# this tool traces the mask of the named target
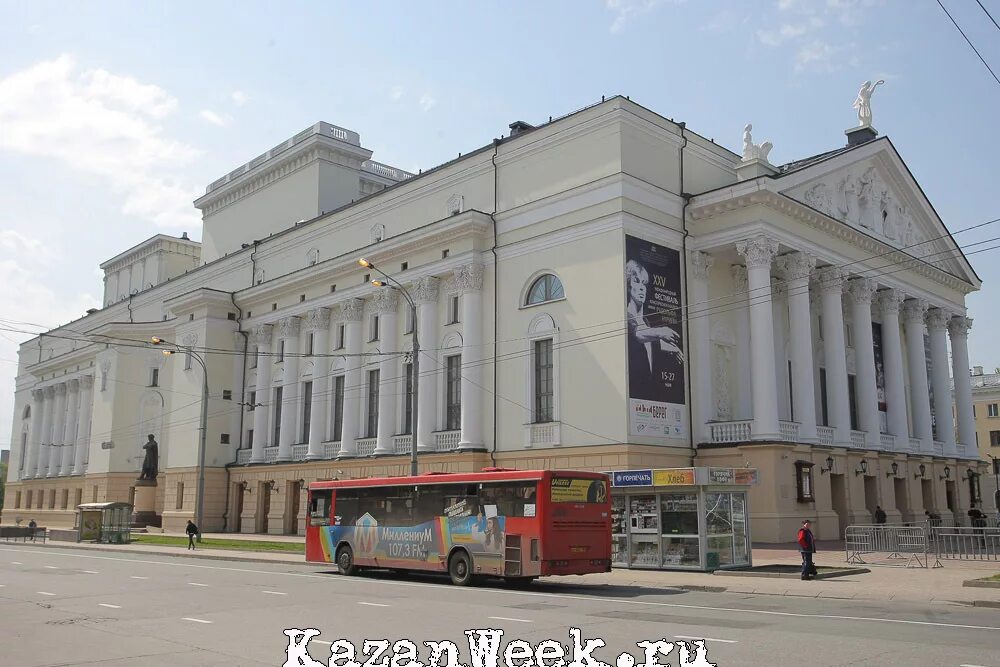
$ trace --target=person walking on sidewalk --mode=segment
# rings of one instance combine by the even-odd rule
[[[805,519],[797,535],[797,540],[802,559],[802,563],[801,580],[810,580],[817,572],[813,560],[813,555],[816,551],[815,538],[811,530],[811,520]]]
[[[198,529],[196,525],[190,520],[188,520],[186,528],[186,532],[189,538],[188,550],[195,550],[194,538],[198,533]]]
[[[887,519],[886,513],[881,507],[877,505],[874,514],[875,524],[885,524]]]
[[[35,535],[37,527],[36,521],[32,518],[29,522],[28,526],[30,530],[30,538],[33,543],[35,540]]]

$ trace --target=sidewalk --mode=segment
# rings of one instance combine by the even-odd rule
[[[674,589],[761,595],[774,595],[879,601],[940,602],[977,603],[983,606],[1000,606],[1000,588],[983,588],[963,587],[964,580],[986,577],[1000,572],[1000,563],[948,561],[943,568],[929,569],[868,566],[871,572],[828,579],[802,581],[796,578],[749,577],[693,572],[616,569],[610,573],[592,574],[585,577],[549,577],[545,581],[576,584]],[[304,555],[284,552],[255,552],[221,549],[199,549],[191,552],[182,547],[137,544],[111,545],[53,542],[44,545],[29,542],[28,546],[41,548],[76,549],[94,552],[125,552],[145,556],[176,556],[218,561],[233,561],[305,565]],[[789,545],[759,545],[752,550],[754,566],[772,564],[797,564],[801,562],[798,552]],[[237,539],[292,542],[303,539],[295,536],[241,536],[228,534],[204,534],[205,539]],[[824,550],[817,553],[815,561],[818,566],[846,567],[843,551]],[[335,569],[334,564],[314,564],[327,571]],[[10,545],[26,546],[18,542]]]

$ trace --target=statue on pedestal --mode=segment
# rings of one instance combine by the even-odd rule
[[[870,80],[864,82],[853,105],[858,111],[859,127],[870,127],[872,124],[872,112],[870,104],[871,97],[878,85],[885,84],[884,80],[878,80],[873,86]]]
[[[752,124],[748,123],[744,128],[742,161],[746,162],[757,159],[764,161],[768,161],[768,155],[772,147],[772,142],[766,141],[761,144],[754,144],[752,138]]]
[[[155,481],[158,473],[158,444],[154,438],[154,435],[148,434],[148,442],[144,444],[142,448],[146,451],[145,457],[142,466],[141,473],[138,480],[146,480]]]

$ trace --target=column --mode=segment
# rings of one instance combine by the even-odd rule
[[[788,368],[785,356],[786,346],[786,332],[788,324],[787,292],[783,281],[772,275],[771,280],[771,293],[773,336],[773,343],[775,359],[776,397],[779,415],[779,420],[792,418],[786,408],[789,404],[788,385]]]
[[[799,423],[799,440],[808,443],[817,443],[814,375],[809,283],[810,276],[816,264],[815,258],[801,252],[778,257],[778,266],[786,282],[789,316],[789,326],[792,373],[793,420]]]
[[[909,432],[906,408],[904,374],[902,355],[902,346],[899,325],[899,308],[905,296],[897,290],[889,289],[878,292],[878,304],[881,311],[885,383],[886,387],[887,417],[889,431],[895,438],[897,451],[904,451],[908,449]]]
[[[411,292],[418,306],[417,325],[418,338],[421,345],[418,408],[417,442],[419,452],[435,451],[435,446],[433,433],[438,421],[438,393],[439,355],[436,349],[439,345],[438,322],[439,279],[433,276],[427,276],[416,282]]]
[[[284,342],[282,405],[275,408],[281,410],[281,417],[277,461],[290,461],[292,457],[292,446],[298,439],[299,390],[300,386],[299,371],[300,334],[301,322],[300,317],[292,316],[281,319],[279,323],[279,336]]]
[[[481,264],[470,264],[458,268],[455,272],[455,281],[461,293],[462,323],[463,345],[462,344],[460,438],[459,449],[480,449],[484,448],[483,421],[484,402],[482,357],[483,347],[482,309],[482,292],[484,269]]]
[[[80,408],[76,441],[73,469],[71,475],[81,475],[85,473],[84,464],[90,443],[93,405],[93,390],[94,376],[90,375],[80,377]]]
[[[359,299],[351,299],[341,305],[340,318],[345,323],[344,343],[346,358],[345,384],[342,427],[339,456],[344,457],[356,456],[359,427],[361,399],[364,391],[361,351],[362,343],[362,321],[364,310],[364,302]]]
[[[71,474],[73,461],[73,457],[77,439],[77,424],[80,398],[79,389],[79,379],[72,379],[67,384],[67,413],[63,441],[63,447],[60,453],[61,462],[58,475],[65,476]]]
[[[842,446],[851,446],[851,429],[843,315],[842,293],[844,285],[844,272],[836,267],[828,267],[820,271],[817,276],[822,301],[824,353],[828,407],[828,413],[834,432],[834,444]]]
[[[55,407],[54,400],[55,394],[55,390],[54,386],[47,386],[42,390],[44,395],[44,405],[42,427],[40,437],[40,444],[37,457],[35,463],[34,478],[43,477],[47,471],[49,451],[51,448]]]
[[[856,366],[856,396],[859,428],[866,433],[866,443],[869,448],[881,448],[881,432],[878,408],[878,399],[871,311],[872,299],[877,287],[875,282],[866,278],[855,278],[850,281],[848,290],[854,327],[854,343]]]
[[[35,389],[30,391],[32,399],[31,408],[31,420],[28,447],[24,453],[23,478],[26,479],[34,477],[35,468],[41,449],[44,412],[44,393],[42,389]]]
[[[737,298],[734,316],[736,322],[737,390],[737,403],[734,417],[738,419],[747,419],[752,418],[750,340],[751,340],[748,301],[748,279],[746,266],[734,265],[730,268],[733,282],[733,291]]]
[[[46,477],[55,477],[59,471],[62,447],[64,445],[66,413],[66,400],[67,388],[66,383],[60,383],[55,386],[55,403],[53,419],[51,445],[50,445]]]
[[[976,449],[976,431],[972,404],[971,383],[968,350],[968,332],[974,320],[963,316],[953,316],[948,323],[952,354],[952,374],[955,385],[955,402],[958,427],[958,442],[965,446],[965,456],[978,456]]]
[[[379,316],[379,350],[384,354],[380,357],[379,368],[378,419],[375,455],[389,455],[394,453],[393,438],[396,433],[398,381],[400,374],[400,361],[397,356],[384,353],[398,351],[398,330],[397,323],[398,293],[394,288],[382,287],[376,293],[372,310]]]
[[[750,333],[752,352],[751,362],[753,401],[753,417],[752,440],[777,440],[781,439],[778,417],[773,338],[773,317],[771,301],[771,284],[770,267],[779,245],[777,240],[761,234],[752,239],[738,242],[736,246],[738,252],[746,260],[750,306]]]
[[[255,386],[255,405],[253,415],[254,432],[251,453],[250,463],[265,463],[265,449],[268,443],[269,419],[269,408],[271,401],[271,387],[272,369],[274,360],[271,354],[272,334],[273,326],[268,324],[263,324],[255,328],[253,335],[257,357],[257,372]]]
[[[306,330],[313,334],[313,353],[312,392],[310,412],[311,416],[310,429],[308,436],[308,445],[307,460],[321,459],[324,455],[323,447],[328,421],[328,407],[333,399],[329,373],[330,362],[329,349],[330,310],[326,308],[318,308],[308,312],[306,320]]]
[[[910,383],[910,408],[912,413],[914,437],[921,441],[920,450],[926,453],[933,452],[932,428],[927,375],[927,363],[924,342],[924,319],[927,309],[927,302],[917,299],[909,299],[904,303],[903,318],[905,325],[907,355]]]
[[[934,408],[936,427],[936,440],[943,442],[943,455],[953,457],[957,454],[954,426],[953,428],[950,378],[947,345],[947,327],[949,315],[938,307],[927,311],[926,322],[930,340],[932,369],[932,385],[934,397]]]
[[[708,307],[709,293],[709,275],[715,259],[705,252],[694,251],[688,253],[688,264],[690,268],[689,299],[687,307],[690,334],[687,343],[693,350],[693,356],[688,356],[692,361],[688,370],[693,386],[694,423],[691,428],[695,443],[711,443],[711,434],[708,422],[714,418],[713,401],[711,351],[710,320],[707,312],[698,312]],[[697,314],[692,317],[692,306]]]

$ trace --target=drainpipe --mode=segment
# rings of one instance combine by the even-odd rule
[[[684,306],[682,310],[684,329],[685,352],[688,360],[685,370],[685,381],[686,387],[688,420],[692,451],[691,460],[691,467],[695,466],[696,453],[694,449],[693,408],[691,360],[691,343],[689,322],[691,313],[689,296],[688,273],[687,241],[690,233],[687,226],[686,211],[692,196],[685,191],[684,182],[684,155],[688,140],[685,133],[686,122],[677,122],[683,142],[679,152],[679,189],[683,202],[681,214],[682,232],[683,230],[681,255],[682,267],[684,279]]]
[[[494,152],[491,159],[493,167],[494,183],[494,201],[493,212],[489,214],[493,224],[493,245],[491,249],[494,260],[494,319],[493,364],[493,441],[490,453],[492,467],[496,467],[496,452],[498,433],[498,401],[497,397],[498,385],[498,323],[499,305],[498,301],[499,269],[499,263],[497,251],[498,241],[497,222],[495,216],[498,209],[498,171],[496,160],[501,139],[494,138]]]
[[[248,345],[248,335],[242,328],[243,314],[235,299],[235,292],[230,292],[231,300],[235,309],[238,311],[237,320],[238,333],[243,337],[242,364],[240,398],[239,404],[240,408],[239,428],[237,436],[239,445],[242,445],[242,436],[245,416],[246,386],[246,376]],[[223,532],[227,532],[230,506],[231,465],[235,464],[237,459],[236,458],[226,466],[226,485],[225,504]],[[238,458],[239,446],[236,455]]]

